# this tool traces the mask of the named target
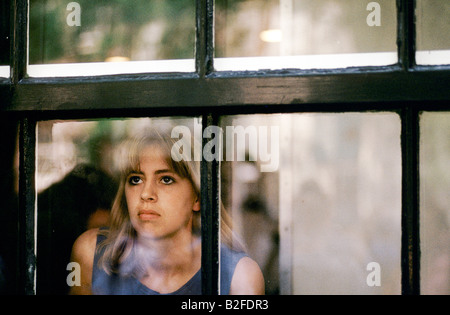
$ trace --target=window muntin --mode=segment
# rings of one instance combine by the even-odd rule
[[[450,112],[425,112],[421,115],[420,162],[420,190],[421,194],[420,211],[421,275],[421,294],[448,295],[450,291],[450,277],[449,273],[450,255],[449,245],[450,233],[450,213],[449,206],[450,174],[448,168],[448,163],[450,156]]]
[[[222,192],[223,200],[231,210],[238,234],[242,235],[248,249],[264,271],[267,294],[400,294],[401,204],[401,172],[400,121],[398,115],[391,113],[362,113],[324,114],[294,114],[225,116],[222,120],[222,128],[242,126],[246,132],[247,141],[261,145],[261,136],[270,135],[267,142],[269,156],[260,150],[246,150],[246,160],[223,161],[222,169]],[[267,164],[268,156],[272,158],[272,165],[277,165],[274,160],[279,156],[278,167],[272,172],[261,172],[261,166]],[[380,267],[381,284],[373,285],[374,263]],[[279,128],[279,137],[269,132],[271,128]],[[231,140],[227,138],[224,142],[228,145]],[[264,162],[258,156],[264,156]]]
[[[417,50],[416,55],[416,62],[420,65],[435,65],[450,64],[450,22],[448,18],[450,11],[450,2],[443,0],[434,1],[426,0],[418,0],[416,3],[416,46]]]
[[[397,61],[395,1],[389,0],[377,1],[370,4],[356,0],[348,1],[338,0],[328,1],[279,0],[265,1],[250,0],[246,1],[236,1],[222,0],[216,2],[215,42],[216,54],[215,69],[220,70],[247,70],[297,68],[302,69],[327,68],[343,68],[353,66],[378,66],[395,64]]]
[[[93,1],[83,0],[72,2],[57,0],[32,0],[30,4],[29,67],[28,72],[29,76],[69,76],[107,74],[119,74],[149,72],[194,72],[195,18],[195,2],[190,0],[176,1],[153,0],[149,1],[136,0],[130,1]]]

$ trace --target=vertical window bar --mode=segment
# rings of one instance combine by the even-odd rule
[[[213,71],[214,40],[214,0],[197,0],[196,5],[196,70],[200,77],[204,77]]]
[[[215,159],[211,161],[205,160],[204,154],[202,154],[201,171],[201,210],[202,244],[202,294],[207,295],[216,295],[220,294],[219,288],[220,252],[219,246],[220,216],[220,162]],[[203,130],[210,126],[218,126],[218,117],[212,114],[208,114],[203,116],[202,122]],[[203,137],[202,144],[203,149],[211,139]],[[221,146],[221,140],[216,143]],[[220,150],[217,146],[215,149]]]
[[[397,0],[398,30],[397,39],[398,53],[399,63],[402,68],[406,71],[411,69],[416,66],[415,55],[416,31],[415,26],[415,10],[416,0]]]
[[[402,242],[401,257],[402,279],[402,294],[409,295],[416,295],[420,294],[420,250],[419,227],[419,136],[419,114],[417,110],[408,106],[403,110],[402,117],[402,195]]]
[[[28,118],[24,118],[20,124],[19,147],[20,156],[19,173],[19,223],[18,227],[19,237],[19,276],[21,287],[24,294],[30,295],[35,294],[35,246],[36,242],[35,237],[35,206],[36,202],[35,185],[35,167],[36,123]]]
[[[13,8],[12,6],[13,13],[12,24],[11,31],[12,29],[11,54],[12,58],[11,65],[11,77],[13,84],[16,84],[26,76],[26,72],[28,56],[28,41],[27,37],[28,33],[28,0],[12,0]]]

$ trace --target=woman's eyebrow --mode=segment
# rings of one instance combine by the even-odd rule
[[[153,173],[156,175],[157,175],[165,173],[174,173],[174,171],[170,169],[160,169],[162,170],[158,170]]]
[[[135,174],[143,175],[143,172],[138,170],[132,170],[130,171],[129,171],[127,176],[132,175],[137,175]]]

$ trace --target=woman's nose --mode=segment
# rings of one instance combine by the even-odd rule
[[[141,192],[141,199],[144,201],[156,201],[157,199],[157,195],[155,187],[150,183],[146,182],[144,186],[143,184],[143,188]]]

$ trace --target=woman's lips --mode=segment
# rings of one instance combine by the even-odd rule
[[[160,216],[161,215],[157,212],[152,210],[141,210],[138,212],[138,216],[141,220],[146,221],[155,220],[159,218]]]

